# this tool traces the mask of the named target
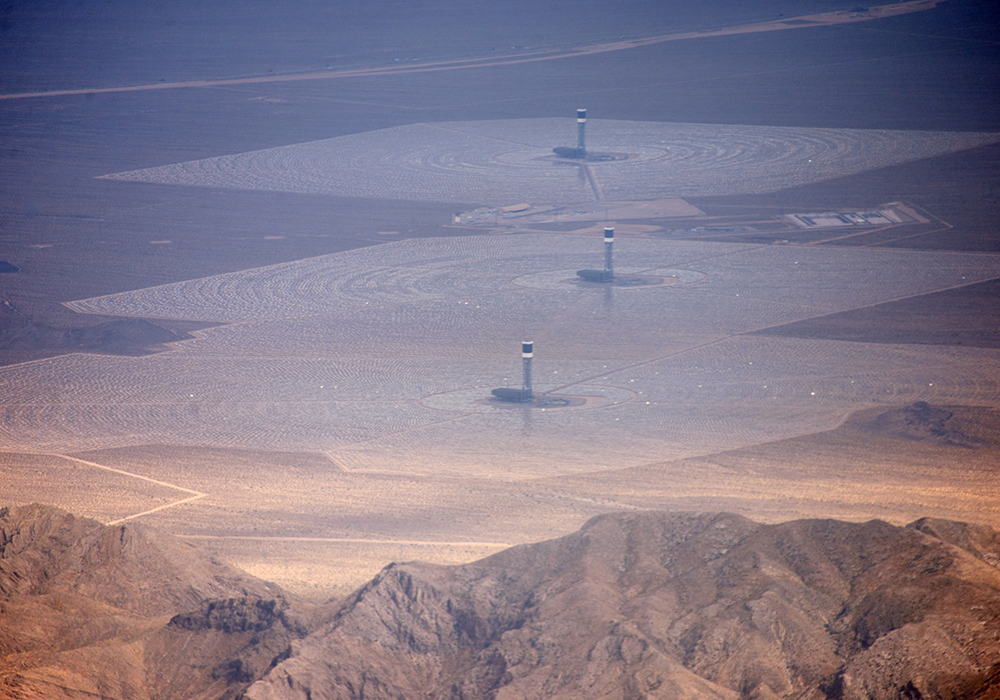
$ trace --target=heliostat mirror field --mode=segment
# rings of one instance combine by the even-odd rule
[[[143,357],[71,355],[4,368],[3,442],[16,450],[64,452],[133,445],[163,444],[325,452],[346,470],[471,474],[516,479],[626,466],[717,451],[832,428],[852,410],[920,400],[936,403],[995,404],[1000,398],[1000,352],[991,349],[855,343],[768,337],[752,332],[779,324],[997,277],[1000,272],[997,256],[637,239],[619,241],[616,261],[622,270],[678,276],[675,284],[628,289],[578,283],[573,272],[600,259],[600,239],[575,235],[526,234],[401,241],[349,252],[73,302],[71,308],[86,313],[223,322],[166,353]],[[483,404],[493,387],[519,385],[522,339],[535,340],[535,390],[594,397],[586,406],[543,410]]]
[[[768,192],[997,142],[997,133],[831,129],[647,122],[592,119],[588,125],[588,151],[618,154],[622,160],[581,163],[553,158],[552,148],[576,142],[575,122],[569,119],[548,118],[486,121],[419,123],[333,138],[106,175],[108,179],[169,184],[410,200],[504,204],[523,202],[555,204]]]

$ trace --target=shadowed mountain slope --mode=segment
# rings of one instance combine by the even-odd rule
[[[286,650],[290,641],[307,633],[279,588],[214,561],[193,546],[134,523],[109,526],[47,506],[0,507],[0,698],[231,698],[268,669],[273,659]]]
[[[252,700],[296,698],[797,698],[987,698],[1000,694],[1000,573],[994,565],[1000,552],[996,533],[984,528],[926,518],[902,529],[877,520],[859,524],[827,520],[805,520],[765,526],[732,514],[651,513],[599,515],[577,533],[552,541],[516,547],[470,565],[445,567],[417,563],[390,566],[348,600],[329,624],[293,646],[291,656],[245,693]]]

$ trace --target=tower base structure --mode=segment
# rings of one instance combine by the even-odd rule
[[[589,282],[606,283],[615,282],[614,274],[606,270],[584,269],[576,271],[577,276],[583,280]]]
[[[583,160],[587,158],[587,154],[585,149],[569,147],[553,147],[553,153],[560,158]]]
[[[492,394],[495,399],[502,401],[514,403],[527,403],[533,401],[534,397],[530,390],[510,388],[498,388],[492,390]]]

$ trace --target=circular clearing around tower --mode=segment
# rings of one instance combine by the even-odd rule
[[[621,267],[616,270],[616,279],[609,283],[587,281],[580,278],[575,270],[556,270],[534,273],[515,278],[511,281],[515,286],[543,290],[564,290],[568,287],[576,287],[582,289],[607,289],[611,288],[630,289],[648,289],[672,285],[693,283],[706,278],[707,274],[692,270],[636,268]]]
[[[608,407],[629,402],[636,398],[637,394],[633,391],[615,386],[583,384],[574,386],[567,392],[560,391],[554,386],[547,390],[543,387],[535,390],[535,397],[532,401],[521,403],[500,401],[489,396],[490,389],[477,387],[458,390],[424,397],[416,401],[420,406],[434,410],[463,413],[485,413],[498,409],[505,410],[520,408],[551,410],[584,410]]]

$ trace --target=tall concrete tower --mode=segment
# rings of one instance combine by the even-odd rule
[[[604,266],[603,270],[597,269],[586,269],[577,271],[578,277],[587,282],[606,283],[616,282],[613,267],[613,257],[614,227],[606,226],[604,229],[604,247],[605,251],[604,260]]]
[[[533,354],[533,341],[522,341],[523,372],[522,401],[527,401],[533,398],[531,375],[531,369]]]
[[[561,146],[553,148],[553,151],[558,157],[571,159],[586,160],[589,158],[586,152],[585,139],[586,115],[586,109],[577,109],[578,136],[578,143],[576,148]],[[609,158],[600,156],[597,158],[605,160]]]
[[[533,352],[533,341],[523,341],[522,346],[523,378],[522,389],[517,389],[508,387],[493,389],[492,392],[493,397],[501,401],[517,403],[527,403],[532,401],[534,397],[532,391],[531,368]]]
[[[604,227],[604,234],[605,256],[604,264],[603,279],[606,283],[612,281],[614,277],[613,266],[613,254],[614,232],[614,227]]]

